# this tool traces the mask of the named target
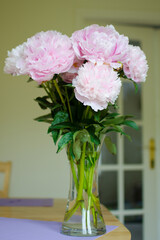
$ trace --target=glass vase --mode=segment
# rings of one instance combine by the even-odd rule
[[[69,145],[67,147],[67,153],[70,165],[71,172],[70,177],[70,185],[67,205],[63,223],[62,226],[61,233],[66,235],[75,236],[93,236],[105,234],[106,230],[101,210],[99,197],[98,192],[98,177],[97,173],[98,161],[100,153],[100,147],[93,144],[92,148],[85,142],[83,144],[81,156],[78,161],[72,157],[72,152]]]

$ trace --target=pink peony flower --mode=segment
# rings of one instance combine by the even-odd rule
[[[23,44],[18,46],[10,51],[8,51],[8,56],[5,61],[5,64],[4,71],[9,74],[12,74],[13,76],[18,75],[23,75],[27,74],[26,66],[25,61],[25,57],[24,52],[25,44],[27,43],[23,43]]]
[[[77,77],[76,76],[79,74],[75,73],[66,72],[61,74],[60,75],[64,82],[68,83],[72,83],[73,79]]]
[[[94,63],[102,64],[103,62],[110,64],[112,67],[117,68],[121,66],[122,65],[117,62],[124,62],[127,60],[128,46],[128,38],[123,35],[119,35],[119,33],[115,30],[113,26],[111,25],[105,27],[97,25],[92,25],[80,30],[73,33],[71,38],[73,46],[74,49],[76,54],[79,59],[85,59]]]
[[[73,64],[71,68],[70,68],[68,72],[73,73],[77,73],[79,69],[82,65],[84,62],[84,60],[80,60],[75,56]]]
[[[126,76],[134,81],[138,83],[139,82],[144,82],[146,79],[148,68],[146,57],[144,53],[140,48],[141,47],[129,45],[129,60],[123,65],[123,69]]]
[[[54,31],[48,31],[46,32],[41,32],[30,38],[23,44],[17,47],[8,53],[8,57],[6,60],[4,71],[11,74],[16,75],[28,74],[32,79],[36,81],[40,84],[44,81],[51,80],[55,74],[63,73],[69,70],[73,64],[75,56],[74,50],[73,50],[70,38],[58,32]]]
[[[74,78],[78,75],[77,73],[79,69],[79,68],[83,63],[85,61],[81,60],[79,60],[75,55],[74,61],[72,67],[68,70],[69,71],[61,74],[60,75],[65,82],[70,83],[71,83]]]
[[[68,71],[71,67],[72,66],[75,55],[72,46],[70,38],[65,35],[62,35],[61,33],[54,31],[48,31],[46,32],[42,32],[38,33],[34,36],[28,39],[26,45],[25,53],[27,56],[26,62],[28,71],[31,78],[39,82],[40,83],[43,81],[51,80],[54,74],[57,74]]]
[[[113,104],[117,98],[120,92],[121,84],[121,82],[117,74],[110,66],[106,65],[96,65],[92,63],[88,62],[81,67],[80,68],[78,72],[78,76],[74,79],[72,83],[75,88],[75,97],[81,102],[85,105],[91,106],[94,111],[101,110],[106,108],[109,102]]]

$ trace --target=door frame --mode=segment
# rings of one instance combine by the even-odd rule
[[[160,145],[160,104],[160,97],[159,90],[160,88],[159,73],[160,53],[160,29],[160,17],[160,13],[144,12],[127,11],[111,10],[107,11],[103,10],[97,10],[79,9],[76,13],[76,29],[80,29],[85,26],[85,22],[88,20],[97,19],[97,21],[104,20],[109,24],[115,24],[132,26],[139,27],[145,27],[156,28],[155,32],[154,43],[154,75],[155,80],[154,85],[156,89],[155,92],[155,112],[156,110],[155,119],[155,128],[156,126],[155,140],[156,152],[155,150],[156,180],[156,209],[156,225],[155,227],[156,231],[155,235],[157,236],[155,240],[160,239],[160,210],[159,206],[160,198]],[[149,155],[148,149],[145,154],[146,156]],[[152,218],[148,221],[152,222]],[[155,54],[157,51],[159,54]]]

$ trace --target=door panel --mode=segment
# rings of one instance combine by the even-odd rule
[[[138,85],[138,90],[136,94],[135,95],[135,91],[133,83],[128,81],[129,82],[123,82],[123,113],[126,115],[130,114],[135,116],[133,117],[136,119],[142,119],[142,101],[141,96],[142,98],[142,92],[141,88],[142,88],[141,84]]]

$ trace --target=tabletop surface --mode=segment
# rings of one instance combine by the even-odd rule
[[[44,221],[57,221],[62,222],[63,220],[66,204],[66,200],[60,199],[54,199],[54,203],[52,207],[4,207],[0,206],[0,217],[16,218],[23,219],[41,220]],[[129,231],[127,230],[123,224],[119,222],[119,220],[110,213],[106,208],[102,206],[102,211],[104,219],[106,225],[114,225],[119,227],[115,229],[115,230],[107,234],[102,235],[104,236],[97,237],[97,239],[102,240],[106,239],[109,240],[129,240],[131,239],[131,235]]]

